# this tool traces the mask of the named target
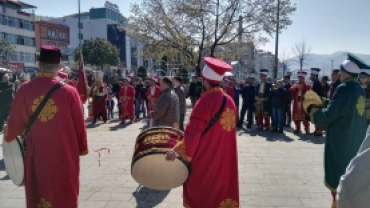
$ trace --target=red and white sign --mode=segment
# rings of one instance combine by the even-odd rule
[[[20,62],[9,62],[8,65],[10,69],[17,70],[24,70],[24,63]]]

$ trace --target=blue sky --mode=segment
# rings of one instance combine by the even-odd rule
[[[356,53],[363,53],[370,54],[370,27],[369,16],[370,0],[355,0],[351,1],[345,0],[291,0],[297,4],[297,10],[292,17],[294,22],[288,29],[284,30],[280,37],[280,51],[285,51],[291,53],[291,49],[294,43],[304,40],[312,48],[311,52],[322,54],[330,54],[339,51],[350,51]],[[36,14],[50,16],[61,16],[78,12],[77,0],[23,0],[26,2],[37,6]],[[142,0],[110,0],[119,6],[124,16],[130,16],[129,9],[131,3],[138,2]],[[92,7],[103,7],[105,0],[81,0],[81,11],[87,11]],[[269,43],[261,47],[267,50],[274,51],[274,37],[271,37]]]

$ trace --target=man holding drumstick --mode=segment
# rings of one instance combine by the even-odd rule
[[[174,149],[168,153],[166,159],[172,161],[178,156],[191,164],[191,172],[188,180],[184,183],[183,188],[184,207],[189,208],[209,208],[228,207],[239,208],[238,167],[236,136],[235,128],[236,126],[236,108],[233,99],[228,96],[225,96],[225,92],[220,88],[220,84],[223,78],[224,73],[231,70],[231,66],[223,61],[209,57],[204,58],[205,66],[202,72],[204,91],[199,100],[194,107],[188,125],[185,130],[184,139],[178,142]]]

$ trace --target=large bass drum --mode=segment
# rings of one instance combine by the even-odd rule
[[[24,182],[24,158],[25,154],[23,145],[23,141],[24,141],[22,137],[18,137],[9,143],[5,142],[5,139],[3,139],[3,152],[5,167],[7,173],[14,184],[18,186],[23,186]]]
[[[157,190],[167,190],[181,186],[187,179],[189,174],[189,164],[181,158],[178,158],[174,161],[167,161],[165,157],[168,151],[175,147],[178,141],[183,140],[183,132],[177,129],[169,127],[155,127],[143,131],[137,138],[134,153],[132,160],[131,171],[132,177],[140,184],[146,187]]]

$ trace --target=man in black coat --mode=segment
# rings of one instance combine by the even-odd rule
[[[283,120],[285,127],[290,127],[292,118],[291,114],[291,110],[292,96],[289,90],[292,86],[290,79],[290,75],[285,75],[284,78],[284,82],[283,86],[287,93],[285,103],[283,115]]]
[[[193,108],[196,102],[199,98],[201,93],[202,86],[201,83],[200,85],[196,76],[193,76],[192,78],[192,82],[190,84],[187,97],[190,97],[191,101],[192,107]]]
[[[317,68],[311,68],[311,73],[310,80],[311,80],[313,84],[312,85],[312,89],[320,98],[327,97],[325,96],[324,95],[324,91],[323,87],[318,78],[319,73],[321,69]],[[315,132],[312,134],[315,136],[323,136],[323,127],[321,126],[315,125]]]
[[[147,91],[146,87],[143,83],[143,82],[142,78],[139,78],[138,83],[135,87],[135,115],[137,119],[140,117],[140,113],[142,112],[143,114],[143,118],[147,117],[146,116],[146,110],[144,106],[144,104],[146,100],[146,91]]]
[[[332,82],[331,82],[329,90],[327,96],[327,98],[331,100],[332,97],[336,89],[341,83],[339,75],[339,69],[335,69],[332,71],[331,78]]]
[[[243,101],[241,112],[237,126],[239,128],[241,128],[243,124],[243,122],[246,112],[248,111],[247,117],[248,125],[247,123],[247,128],[250,129],[252,124],[253,124],[253,117],[255,98],[255,91],[256,89],[254,83],[253,85],[253,80],[250,76],[246,79],[246,83],[240,92],[242,97]]]
[[[8,116],[10,110],[12,99],[13,101],[14,85],[9,81],[9,77],[6,73],[3,77],[3,81],[1,82],[0,83],[0,130],[1,132],[6,119]]]

